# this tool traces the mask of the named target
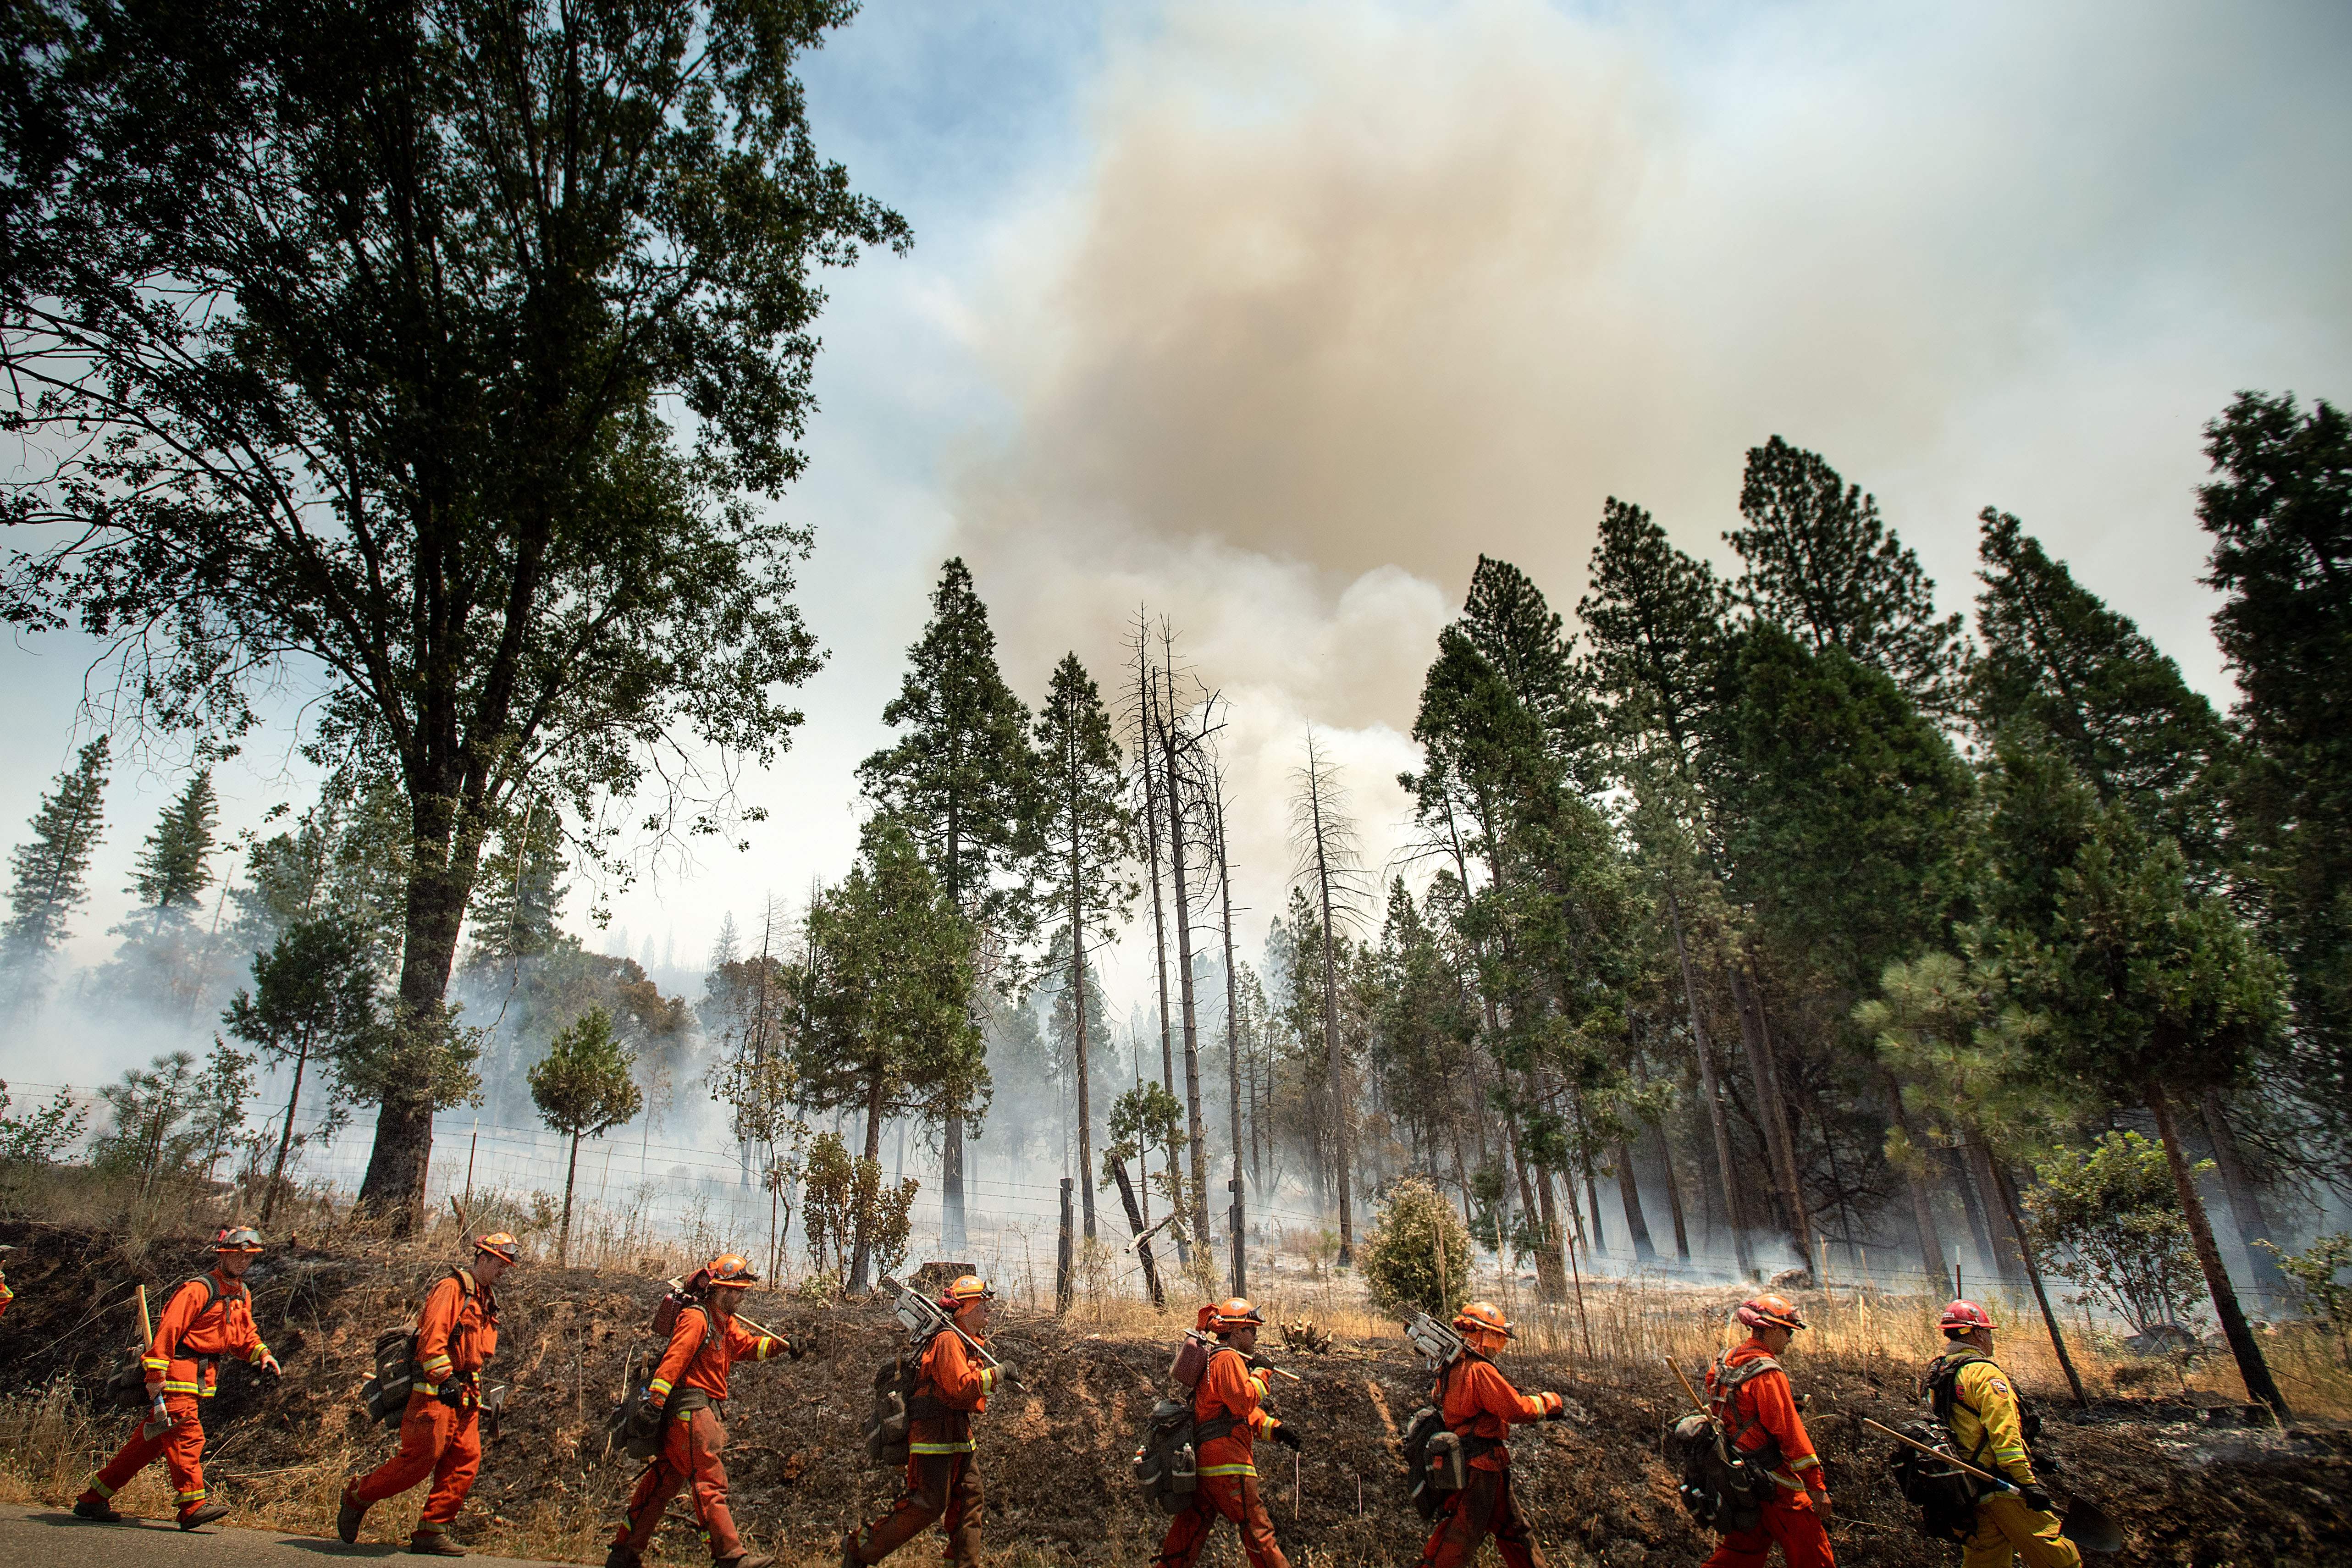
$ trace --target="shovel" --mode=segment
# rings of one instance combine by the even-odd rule
[[[2125,1546],[2125,1538],[2119,1526],[2097,1504],[2078,1496],[2070,1502],[2063,1518],[2062,1532],[2082,1551],[2097,1554],[2119,1553]]]

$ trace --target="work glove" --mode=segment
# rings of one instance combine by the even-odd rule
[[[1019,1384],[1014,1363],[1000,1361],[996,1365],[999,1384],[1007,1387],[1012,1387]]]
[[[1277,1423],[1270,1429],[1269,1434],[1273,1440],[1297,1452],[1303,1450],[1303,1440],[1297,1431],[1285,1423]]]
[[[2017,1490],[2020,1500],[2030,1510],[2042,1512],[2055,1512],[2054,1500],[2050,1493],[2037,1482],[2026,1483]]]
[[[1564,1397],[1555,1393],[1548,1393],[1543,1396],[1548,1405],[1541,1419],[1549,1422],[1558,1422],[1565,1419],[1566,1410]]]
[[[790,1360],[796,1362],[801,1359],[807,1353],[806,1347],[800,1342],[788,1339],[782,1342],[784,1349]]]

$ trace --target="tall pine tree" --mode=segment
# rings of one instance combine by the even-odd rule
[[[59,774],[30,822],[32,837],[11,852],[11,914],[0,941],[0,968],[5,968],[12,1015],[37,1005],[47,986],[53,955],[68,937],[67,921],[88,899],[87,875],[89,858],[103,828],[102,796],[107,775],[109,738],[102,735],[80,748],[75,767]]]
[[[2022,721],[2043,731],[2106,804],[2121,804],[2147,826],[2176,837],[2193,858],[2210,858],[2216,849],[2209,773],[2227,745],[2226,732],[2206,700],[2186,685],[2175,662],[2154,646],[2134,624],[2075,582],[2064,563],[2053,561],[2014,517],[1988,507],[1981,515],[1978,632],[1982,649],[1970,672],[1970,707],[1978,726],[1989,735]]]
[[[1055,1014],[1067,1008],[1076,1073],[1077,1169],[1093,1172],[1089,1043],[1106,1033],[1107,1020],[1090,1011],[1089,947],[1109,942],[1125,921],[1139,887],[1129,870],[1136,856],[1134,816],[1123,802],[1122,757],[1097,685],[1072,651],[1056,667],[1034,731],[1039,801],[1043,815],[1043,849],[1034,879],[1043,903],[1066,924],[1067,965]],[[1096,1237],[1094,1182],[1081,1181],[1085,1237]]]
[[[1746,565],[1736,587],[1742,601],[1762,618],[1778,622],[1814,649],[1832,647],[1892,676],[1922,708],[1932,713],[1948,713],[1957,702],[1961,665],[1960,616],[1937,616],[1930,582],[1912,552],[1885,526],[1874,498],[1846,481],[1818,455],[1791,446],[1777,436],[1748,452],[1739,503],[1744,525],[1726,534]]]
[[[137,858],[132,889],[144,906],[152,909],[158,931],[168,912],[195,910],[214,878],[209,862],[217,834],[217,802],[208,768],[198,771],[166,807]]]
[[[2235,843],[2293,978],[2294,1064],[2302,1095],[2326,1117],[2339,1151],[2352,1146],[2352,416],[2322,399],[2305,410],[2294,395],[2246,393],[2207,427],[2206,452],[2216,476],[2200,490],[2199,517],[2213,542],[2207,583],[2227,595],[2212,624],[2242,694],[2234,714],[2246,752],[2231,789]]]
[[[1026,876],[1034,864],[1038,815],[1034,759],[1027,742],[1028,711],[1001,678],[989,616],[962,561],[947,561],[932,598],[933,616],[911,650],[900,693],[884,709],[883,721],[902,732],[895,744],[870,756],[858,768],[863,791],[913,835],[953,910],[971,927],[981,953],[1001,954],[1027,938],[1035,919]],[[939,1106],[942,1125],[942,1246],[951,1249],[964,1245],[964,1143],[966,1106],[950,1102]]]

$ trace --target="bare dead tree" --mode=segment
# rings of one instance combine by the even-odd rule
[[[1340,1229],[1339,1265],[1352,1265],[1353,1223],[1351,1194],[1353,1143],[1345,1056],[1339,1025],[1336,951],[1340,926],[1359,924],[1367,897],[1359,841],[1336,767],[1319,747],[1311,724],[1306,733],[1306,763],[1294,772],[1291,837],[1294,858],[1293,883],[1308,883],[1317,900],[1321,927],[1325,1042],[1335,1145],[1336,1194]]]

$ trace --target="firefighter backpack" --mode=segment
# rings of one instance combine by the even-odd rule
[[[109,1373],[103,1391],[107,1402],[126,1408],[143,1408],[150,1403],[145,1389],[146,1373],[143,1361],[149,1347],[143,1343],[129,1347]],[[218,1279],[209,1272],[184,1282],[164,1298],[166,1308],[186,1284],[199,1284],[205,1289],[206,1300],[196,1315],[200,1317],[220,1300],[223,1293]]]
[[[1444,1425],[1442,1410],[1445,1383],[1460,1362],[1459,1358],[1448,1363],[1440,1374],[1435,1405],[1422,1406],[1413,1413],[1402,1438],[1409,1500],[1423,1521],[1433,1518],[1447,1494],[1464,1489],[1467,1483],[1467,1458],[1460,1436]]]
[[[642,1461],[654,1458],[661,1450],[669,1401],[654,1396],[649,1381],[666,1352],[682,1310],[701,1304],[675,1281],[656,1304],[648,1327],[657,1344],[646,1363],[645,1382],[636,1377],[634,1358],[625,1373],[623,1394],[605,1420],[606,1452],[618,1448],[630,1458]],[[706,1308],[704,1335],[695,1357],[711,1343],[717,1329]]]
[[[1916,1522],[1921,1533],[1937,1542],[1958,1544],[1975,1532],[1978,1483],[1953,1464],[1925,1455],[1907,1446],[1897,1445],[1885,1464],[1899,1494],[1918,1511]],[[1937,1423],[1916,1420],[1901,1427],[1902,1436],[1932,1447],[1950,1445],[1952,1436]]]
[[[1182,1392],[1182,1397],[1158,1400],[1147,1419],[1133,1458],[1132,1473],[1143,1499],[1166,1514],[1181,1514],[1192,1505],[1198,1484],[1198,1448],[1202,1444],[1230,1434],[1238,1424],[1230,1415],[1196,1422],[1194,1396],[1213,1358],[1232,1347],[1217,1345],[1199,1331],[1189,1331],[1171,1368],[1171,1376]]]
[[[396,1423],[404,1416],[413,1387],[423,1379],[415,1357],[421,1305],[416,1319],[380,1331],[372,1346],[373,1373],[363,1383],[358,1394],[371,1423]],[[461,1290],[469,1300],[473,1293],[470,1277],[464,1270],[453,1269],[445,1278],[458,1279]]]
[[[1712,1416],[1696,1412],[1681,1418],[1669,1429],[1668,1443],[1683,1471],[1678,1491],[1685,1510],[1697,1523],[1724,1534],[1753,1529],[1761,1521],[1763,1502],[1774,1490],[1770,1472],[1780,1461],[1778,1442],[1769,1437],[1761,1448],[1742,1454],[1737,1443],[1748,1428],[1728,1431]],[[1780,1370],[1777,1361],[1766,1355],[1732,1366],[1717,1363],[1715,1400],[1727,1410],[1737,1411],[1732,1398],[1740,1385],[1764,1372]]]
[[[949,1412],[946,1405],[918,1394],[922,1359],[936,1333],[947,1331],[943,1327],[925,1335],[906,1352],[878,1365],[872,1384],[872,1398],[864,1430],[865,1447],[869,1462],[887,1469],[904,1466],[909,1458],[911,1422],[916,1419],[939,1419]]]
[[[1887,1458],[1886,1467],[1900,1494],[1919,1511],[1916,1522],[1920,1531],[1930,1539],[1948,1543],[1962,1542],[1976,1531],[1976,1504],[1989,1489],[1951,1463],[1930,1457],[1906,1446],[1899,1446]],[[1901,1429],[1904,1436],[1929,1447],[1958,1450],[1950,1423],[1952,1409],[1958,1401],[1957,1380],[1959,1372],[1979,1356],[1941,1357],[1929,1373],[1925,1387],[1934,1414],[1931,1419],[1908,1423]],[[2038,1411],[2021,1398],[2021,1425],[2031,1453],[2042,1428]]]

